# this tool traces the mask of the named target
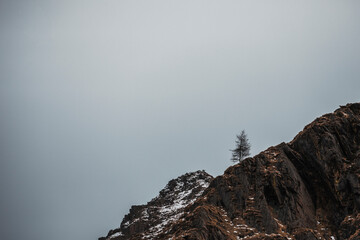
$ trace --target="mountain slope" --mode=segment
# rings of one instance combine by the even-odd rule
[[[148,235],[136,236],[136,231],[126,239],[220,239],[294,239],[298,240],[313,239],[360,239],[360,103],[344,105],[333,113],[322,116],[307,126],[289,143],[282,143],[266,150],[257,155],[227,169],[224,174],[214,179],[197,200],[184,208],[184,213],[170,223],[161,227],[155,236]]]
[[[196,172],[188,173],[170,181],[163,190],[161,190],[158,196],[145,205],[136,206],[132,206],[129,214],[125,216],[119,228],[109,231],[109,232],[106,238],[99,238],[102,239],[110,239],[114,240],[131,239],[153,239],[160,233],[162,229],[178,220],[184,212],[184,208],[195,201],[203,192],[213,178],[204,171],[198,171]]]

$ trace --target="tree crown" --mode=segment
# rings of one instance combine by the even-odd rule
[[[251,146],[248,139],[246,134],[244,130],[242,130],[240,134],[241,135],[236,135],[236,139],[237,138],[235,141],[236,145],[236,148],[232,150],[232,156],[231,160],[234,162],[239,162],[243,160],[246,157],[250,155],[250,150]]]

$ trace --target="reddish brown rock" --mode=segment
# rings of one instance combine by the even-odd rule
[[[313,239],[360,239],[360,103],[344,105],[333,113],[324,115],[307,126],[289,143],[282,143],[266,150],[257,155],[227,169],[224,174],[212,180],[209,186],[196,201],[187,205],[180,217],[163,227],[150,239],[202,239],[207,240],[220,239],[294,239],[298,240]],[[144,227],[140,226],[133,228],[132,233],[121,239],[146,239],[149,235],[136,235],[144,232]],[[130,215],[137,216],[136,209]]]
[[[163,190],[161,190],[158,196],[150,201],[146,205],[132,206],[129,213],[124,218],[119,228],[109,231],[107,237],[101,239],[106,240],[110,239],[114,240],[135,239],[153,239],[162,233],[163,230],[178,220],[184,212],[185,207],[193,203],[203,192],[208,186],[210,182],[213,178],[204,171],[196,171],[198,172],[188,173],[170,181]]]

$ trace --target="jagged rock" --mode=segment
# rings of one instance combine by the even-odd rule
[[[161,190],[158,196],[150,201],[146,205],[132,206],[129,213],[124,218],[119,228],[109,231],[107,237],[99,240],[106,240],[110,239],[114,240],[133,239],[152,239],[161,233],[162,229],[178,220],[184,212],[184,208],[195,201],[203,192],[208,186],[213,177],[203,171],[196,171],[198,172],[188,173],[170,181],[163,190]]]
[[[133,222],[141,216],[143,209],[149,209],[147,205],[132,208],[129,215],[125,217],[119,231],[109,233],[108,238],[117,234],[123,234],[116,239],[201,239],[205,240],[246,239],[293,239],[297,240],[314,239],[360,239],[360,103],[355,103],[341,107],[333,113],[324,115],[305,127],[290,143],[283,143],[270,148],[251,158],[247,158],[240,163],[230,167],[220,176],[212,180],[209,186],[195,194],[196,201],[190,200],[183,204],[182,213],[175,211],[168,211],[166,216],[159,211],[152,212],[152,217],[159,228],[149,233],[150,228],[145,222],[137,224]],[[155,200],[158,207],[173,204],[176,198],[176,184],[172,188],[170,182],[167,189],[162,191],[159,196],[162,200]],[[126,221],[132,221],[132,230],[125,226]],[[170,220],[165,224],[161,224],[165,219]]]

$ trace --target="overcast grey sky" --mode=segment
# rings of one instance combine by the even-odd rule
[[[189,171],[204,169],[215,177],[231,165],[229,149],[234,147],[235,135],[245,128],[252,145],[252,155],[283,141],[288,142],[308,123],[318,116],[336,109],[339,105],[360,101],[360,1],[241,1],[208,1],[186,0],[140,1],[110,0],[62,1],[0,0],[0,7],[0,145],[0,233],[2,239],[55,240],[90,240],[105,235],[109,229],[117,227],[131,205],[145,203],[157,194],[170,179]]]

